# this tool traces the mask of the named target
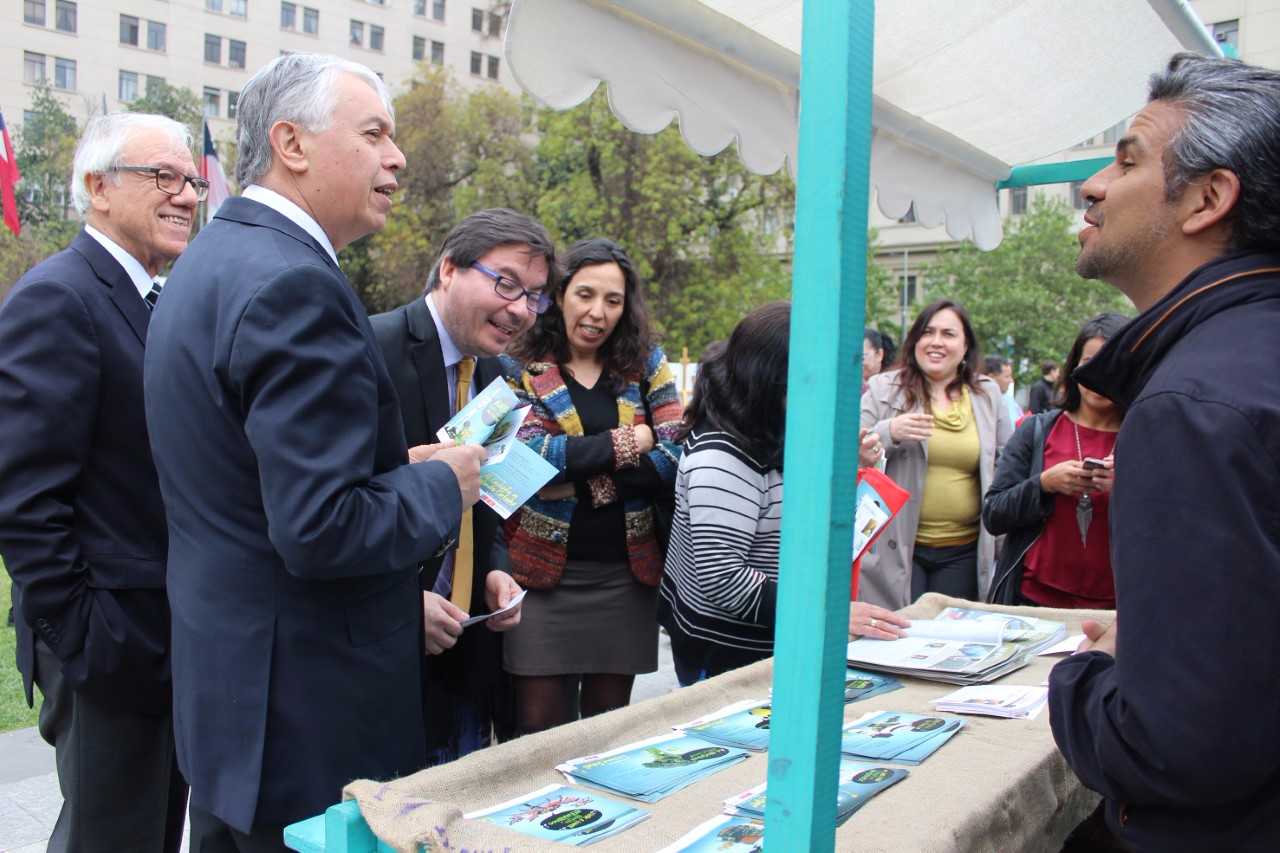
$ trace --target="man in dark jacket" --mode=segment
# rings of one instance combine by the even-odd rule
[[[1028,410],[1033,414],[1038,414],[1050,410],[1053,404],[1054,389],[1059,377],[1059,368],[1057,364],[1051,361],[1044,361],[1041,366],[1042,377],[1030,387],[1028,394]]]
[[[1280,73],[1229,61],[1178,54],[1151,82],[1149,102],[1117,145],[1115,161],[1083,185],[1088,202],[1077,269],[1083,277],[1104,279],[1128,295],[1143,313],[1074,376],[1085,385],[1128,407],[1115,454],[1117,468],[1111,506],[1112,551],[1120,616],[1111,626],[1086,623],[1086,650],[1055,666],[1050,679],[1051,724],[1057,743],[1081,780],[1106,798],[1107,823],[1123,844],[1141,850],[1280,850],[1280,731],[1273,719],[1280,700],[1280,508],[1280,273],[1280,146]]]

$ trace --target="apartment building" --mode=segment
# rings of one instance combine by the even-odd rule
[[[9,125],[21,125],[35,86],[47,82],[79,121],[99,112],[120,110],[158,81],[190,89],[201,97],[211,128],[219,138],[231,137],[239,92],[252,73],[270,59],[287,52],[324,52],[357,60],[379,73],[395,93],[406,83],[419,63],[448,68],[456,80],[467,86],[499,85],[517,91],[502,54],[502,36],[508,3],[489,0],[8,0],[0,13],[0,107]]]

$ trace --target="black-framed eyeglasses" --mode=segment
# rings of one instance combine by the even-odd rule
[[[153,175],[158,190],[175,197],[185,190],[185,185],[189,183],[196,193],[197,201],[204,201],[207,197],[210,185],[208,181],[200,177],[184,175],[174,170],[162,167],[144,166],[116,166],[109,171],[118,172],[129,172]]]
[[[472,262],[471,267],[491,279],[496,293],[505,300],[512,302],[519,300],[522,296],[526,298],[527,308],[535,314],[542,314],[548,309],[551,303],[551,297],[545,290],[541,291],[528,290],[516,281],[493,270],[477,262]]]

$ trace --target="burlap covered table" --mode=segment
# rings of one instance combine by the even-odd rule
[[[1069,830],[1086,817],[1098,801],[1069,770],[1052,740],[1046,711],[1034,722],[967,716],[965,728],[937,753],[910,771],[909,778],[876,797],[836,832],[836,849],[866,853],[918,851],[1058,851]],[[413,851],[417,843],[429,850],[518,851],[568,848],[550,845],[484,822],[463,820],[460,813],[487,807],[563,779],[553,766],[571,757],[599,752],[654,735],[740,699],[767,698],[773,673],[770,660],[611,713],[512,741],[392,782],[357,781],[348,786],[343,796],[357,799],[364,818],[379,837],[400,851]],[[720,811],[724,799],[766,779],[767,757],[759,754],[653,804],[638,804],[652,813],[648,820],[611,839],[592,845],[591,850],[655,851]],[[903,689],[845,707],[846,720],[872,710],[932,711],[929,701],[955,689],[948,685],[907,679]],[[930,593],[902,612],[910,618],[930,618],[948,605],[973,606],[1064,621],[1075,634],[1084,618],[1112,619],[1115,614],[1103,612],[988,607]],[[1057,658],[1041,658],[1003,680],[1015,684],[1040,684]],[[769,849],[787,851],[785,839],[768,837]]]

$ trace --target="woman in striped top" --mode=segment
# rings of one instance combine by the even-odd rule
[[[659,590],[659,621],[669,633],[677,676],[682,686],[772,656],[782,505],[782,468],[790,305],[779,301],[756,309],[738,324],[721,354],[701,364],[695,393],[685,417],[684,450],[675,481],[676,504],[665,571]],[[854,603],[850,616],[850,633],[892,639],[907,622],[896,614],[874,605]],[[871,435],[861,454],[861,463],[873,465],[879,454],[878,441]]]

